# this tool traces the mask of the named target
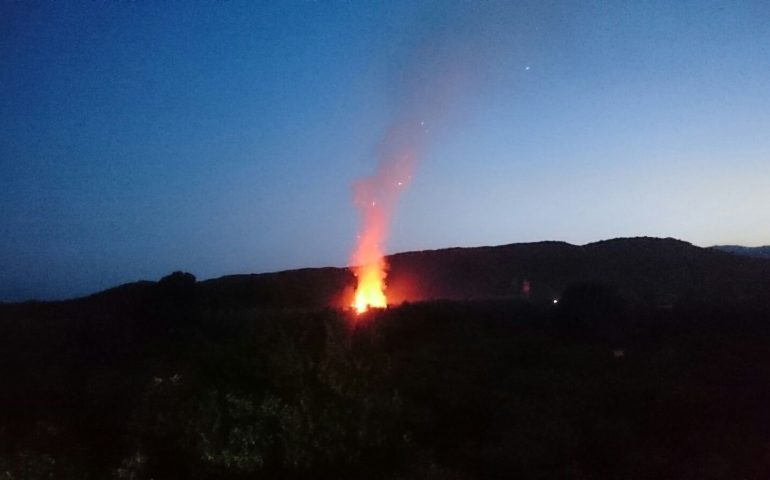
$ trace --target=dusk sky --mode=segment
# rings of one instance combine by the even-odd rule
[[[0,301],[67,298],[142,279],[155,280],[174,270],[187,270],[201,279],[229,274],[348,264],[360,221],[352,201],[354,181],[373,174],[393,128],[425,132],[408,186],[398,200],[386,252],[552,240],[581,244],[621,236],[676,237],[704,247],[716,244],[770,245],[770,1],[610,1],[452,2],[446,1],[96,2],[0,1]]]

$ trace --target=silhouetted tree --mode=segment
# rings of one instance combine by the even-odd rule
[[[190,322],[196,300],[196,277],[192,274],[185,272],[177,271],[164,277],[158,282],[158,287],[160,299],[160,309],[159,314],[163,323],[171,327],[175,327]]]
[[[196,282],[196,277],[191,273],[179,271],[176,271],[162,278],[158,283],[158,285],[164,297],[185,300],[194,294]]]

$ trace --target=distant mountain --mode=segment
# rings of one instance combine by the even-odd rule
[[[701,248],[680,240],[638,237],[614,239],[578,246],[562,242],[547,242],[516,244],[494,247],[460,248],[398,254],[390,257],[389,297],[396,301],[404,299],[504,297],[519,295],[525,281],[529,283],[532,298],[542,300],[556,298],[571,284],[588,281],[598,281],[616,287],[628,300],[659,304],[671,304],[683,299],[709,300],[717,298],[736,301],[767,297],[770,292],[770,261],[732,255],[718,250]]]
[[[392,303],[437,299],[470,299],[527,297],[536,302],[550,302],[558,298],[568,286],[584,282],[600,282],[615,288],[626,300],[655,305],[672,305],[684,300],[741,302],[751,300],[767,301],[770,296],[770,261],[728,253],[718,248],[701,248],[680,240],[640,237],[608,240],[580,246],[554,241],[514,244],[490,247],[457,248],[399,253],[388,257],[389,268],[387,296]],[[272,308],[312,309],[326,306],[345,307],[350,304],[356,279],[348,269],[331,267],[246,275],[234,275],[198,282],[190,275],[174,274],[159,282],[140,282],[121,286],[84,298],[63,302],[37,304],[41,311],[52,308],[99,312],[114,311],[116,315],[156,313],[180,304],[193,302],[196,309],[239,308]],[[1,311],[8,312],[26,304],[0,306]]]
[[[754,257],[770,259],[770,246],[751,247],[747,247],[735,245],[717,245],[710,248],[734,254]]]

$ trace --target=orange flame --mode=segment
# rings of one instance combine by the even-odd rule
[[[383,308],[387,306],[387,300],[384,292],[387,265],[381,247],[385,237],[387,227],[388,211],[371,198],[371,182],[363,181],[356,184],[356,202],[363,216],[363,222],[362,231],[358,238],[356,249],[353,254],[353,270],[358,280],[354,301],[352,306],[359,314],[364,312],[370,307]]]
[[[358,280],[354,299],[351,306],[358,313],[364,313],[369,307],[384,308],[388,305],[385,293],[387,272],[387,264],[383,251],[391,215],[398,196],[411,178],[411,172],[415,157],[413,153],[407,150],[391,155],[383,162],[375,175],[361,180],[354,185],[355,201],[362,218],[361,232],[357,239],[357,244],[352,256],[352,269]]]
[[[376,266],[369,265],[360,267],[358,273],[358,285],[356,290],[354,302],[352,306],[359,314],[367,311],[370,307],[383,308],[387,306],[387,300],[384,291],[384,280],[383,275],[384,271]]]

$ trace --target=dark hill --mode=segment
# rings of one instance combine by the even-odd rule
[[[521,296],[524,281],[530,284],[530,299],[538,301],[557,299],[570,284],[591,281],[613,285],[627,300],[656,305],[672,305],[683,299],[705,301],[717,298],[721,301],[738,302],[750,300],[765,300],[770,289],[770,260],[735,255],[712,248],[701,248],[680,240],[638,237],[607,240],[580,246],[559,242],[521,243],[490,247],[457,248],[399,253],[389,256],[388,296],[392,303],[437,299],[515,298]],[[349,304],[356,280],[348,269],[330,267],[245,275],[234,275],[198,282],[185,292],[176,292],[175,297],[187,295],[202,308],[287,308],[310,309],[327,306],[343,307]],[[83,298],[64,302],[12,304],[0,305],[0,311],[36,311],[41,314],[50,311],[93,309],[121,313],[151,309],[158,303],[168,302],[169,292],[154,282],[139,282],[121,286]]]
[[[390,288],[397,295],[404,291],[417,298],[474,298],[490,296],[513,296],[520,294],[523,281],[530,281],[533,298],[557,298],[569,284],[587,281],[599,281],[615,286],[630,300],[669,305],[683,298],[706,300],[713,298],[737,300],[760,298],[770,290],[770,261],[734,256],[718,251],[697,247],[679,240],[641,237],[609,240],[578,246],[560,242],[547,242],[507,245],[496,247],[462,248],[399,254],[389,257],[392,270],[389,278]]]
[[[389,256],[388,296],[393,303],[433,299],[471,299],[521,296],[524,281],[529,282],[531,299],[547,301],[556,298],[571,284],[588,281],[597,281],[613,285],[629,300],[662,305],[675,303],[681,299],[735,301],[765,298],[770,290],[770,262],[763,259],[736,256],[673,239],[640,237],[609,240],[578,246],[562,242],[523,243],[491,247],[457,248],[401,253]],[[347,269],[326,268],[298,270],[266,274],[229,276],[200,282],[201,296],[216,305],[229,304],[274,307],[297,307],[310,308],[329,305],[343,306],[348,303],[355,279]]]

